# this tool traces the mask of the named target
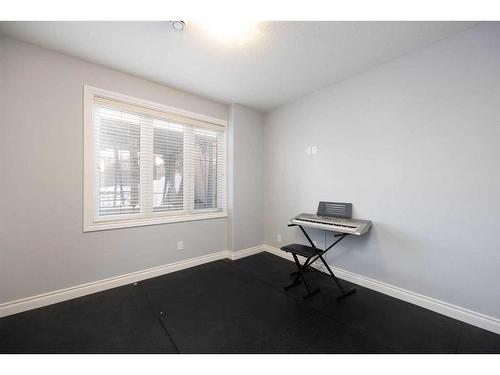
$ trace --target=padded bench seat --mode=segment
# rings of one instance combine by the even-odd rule
[[[322,250],[313,247],[300,244],[292,244],[281,247],[281,250],[294,254],[296,254],[304,257],[307,258],[318,255],[318,254],[322,253]]]

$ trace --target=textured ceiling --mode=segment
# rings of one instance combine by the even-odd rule
[[[209,37],[192,23],[187,21],[187,28],[182,32],[173,31],[168,22],[0,22],[0,33],[54,50],[180,89],[208,97],[226,103],[237,103],[266,111],[311,92],[344,79],[473,26],[475,23],[457,22],[263,22],[258,25],[258,33],[252,40],[240,45],[221,43]]]

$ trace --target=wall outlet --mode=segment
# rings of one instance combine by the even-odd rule
[[[311,154],[316,154],[317,152],[317,146],[315,145],[314,144],[311,148]]]
[[[183,241],[178,241],[177,244],[177,250],[183,250]]]
[[[282,238],[281,234],[277,234],[277,242],[280,243],[282,242]]]

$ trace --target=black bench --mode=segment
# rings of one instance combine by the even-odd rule
[[[328,250],[322,250],[313,246],[308,246],[300,244],[292,244],[281,247],[281,250],[289,253],[292,255],[298,270],[298,271],[291,274],[296,276],[294,280],[290,285],[285,286],[284,289],[287,290],[303,282],[307,291],[307,294],[303,296],[304,299],[312,296],[319,292],[319,288],[312,290],[306,280],[305,276],[305,272],[314,269],[309,266],[316,260],[319,259],[321,260],[338,287],[342,293],[338,298],[339,299],[355,293],[356,289],[352,289],[346,292],[336,277],[323,257],[323,254]],[[299,262],[298,255],[307,258],[303,264]]]

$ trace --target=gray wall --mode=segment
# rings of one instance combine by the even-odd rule
[[[227,219],[221,219],[82,233],[83,159],[83,83],[211,116],[228,119],[229,106],[75,59],[11,39],[0,37],[0,196],[2,200],[0,211],[0,303],[98,280],[227,249]],[[177,240],[184,240],[184,250],[176,251]]]
[[[319,200],[354,202],[354,217],[373,220],[374,225],[370,234],[360,238],[347,238],[329,258],[330,262],[341,268],[418,293],[495,317],[500,318],[500,175],[500,23],[481,25],[282,107],[269,114],[265,128],[265,242],[277,247],[276,234],[281,232],[284,242],[303,241],[299,230],[286,227],[287,220],[299,212],[314,212]],[[305,156],[307,144],[318,146],[318,155]],[[324,246],[324,235],[315,232],[315,239]]]
[[[230,175],[229,192],[230,202],[229,207],[230,225],[228,242],[230,250],[235,251],[263,244],[263,149],[264,117],[262,113],[240,105],[232,104],[230,110],[230,122],[229,167]]]

